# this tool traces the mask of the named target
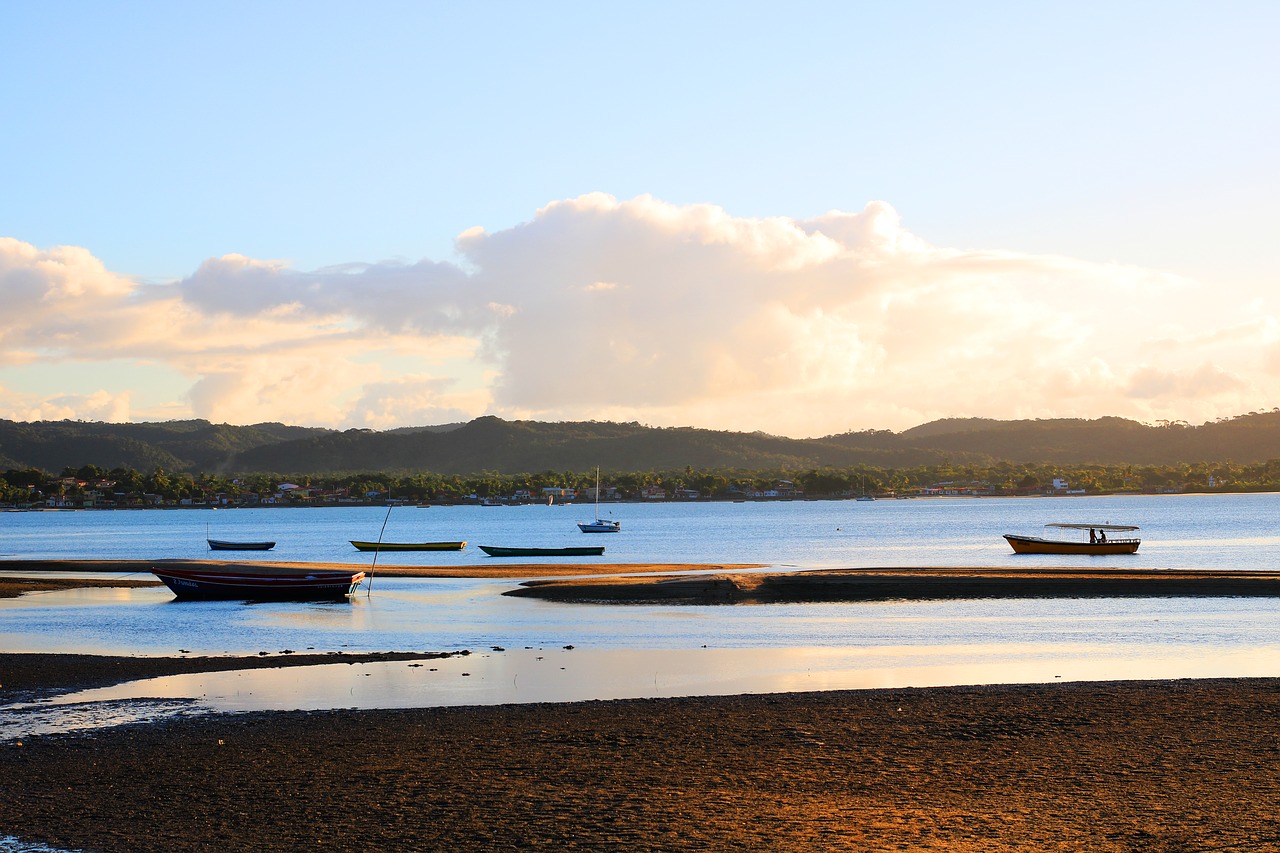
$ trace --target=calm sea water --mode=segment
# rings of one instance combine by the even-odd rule
[[[502,596],[519,581],[375,577],[372,587],[341,603],[176,602],[164,588],[69,590],[0,600],[0,648],[10,651],[159,655],[469,650],[471,655],[415,667],[404,662],[159,679],[68,698],[88,726],[162,714],[161,707],[111,704],[143,697],[185,697],[215,709],[384,707],[915,685],[1132,678],[1280,676],[1280,599],[1209,598],[846,603],[751,606],[571,605]],[[903,565],[963,566],[1099,565],[1154,568],[1276,569],[1280,567],[1279,494],[1041,499],[921,499],[900,501],[613,505],[621,534],[583,535],[573,526],[594,508],[569,506],[386,508],[0,513],[0,552],[10,557],[79,559],[208,558],[204,538],[275,539],[277,549],[251,558],[371,564],[348,539],[376,539],[385,520],[385,541],[469,540],[467,551],[379,555],[379,563],[462,565],[496,562],[477,551],[477,544],[527,545],[606,544],[605,562],[750,563],[805,567]],[[1014,556],[999,534],[1037,531],[1048,521],[1133,523],[1143,528],[1139,555],[1105,558]],[[68,726],[65,715],[41,724],[31,710],[0,706],[0,734]]]
[[[205,538],[277,541],[275,550],[251,554],[253,560],[372,563],[372,555],[357,552],[348,540],[422,541],[468,541],[464,552],[379,554],[379,564],[454,565],[492,561],[475,547],[482,544],[556,547],[588,543],[606,545],[603,562],[756,563],[813,567],[942,565],[1093,565],[1088,558],[1014,556],[1000,534],[1013,532],[1039,534],[1045,522],[1105,522],[1140,525],[1144,545],[1122,565],[1146,568],[1274,569],[1280,566],[1280,494],[1229,495],[943,499],[611,505],[601,510],[623,522],[620,534],[581,534],[574,523],[594,517],[592,505],[491,507],[440,507],[352,508],[46,512],[0,513],[0,562],[7,558],[82,559],[245,558],[243,554],[210,553]]]

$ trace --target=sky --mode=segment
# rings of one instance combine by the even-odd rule
[[[870,429],[902,430],[940,418],[1122,418],[1200,423],[1280,406],[1280,53],[1280,4],[1269,2],[642,2],[118,2],[8,0],[0,13],[0,417],[15,420],[157,421],[179,419],[376,429],[458,422],[489,414],[509,419],[622,421],[811,437]]]

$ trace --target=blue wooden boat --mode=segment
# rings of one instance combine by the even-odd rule
[[[604,546],[586,546],[551,548],[486,546],[480,545],[480,549],[490,556],[495,557],[557,557],[580,556],[601,556],[604,551]]]
[[[225,551],[262,551],[271,550],[275,545],[275,541],[235,541],[206,539],[210,550]]]
[[[365,578],[365,571],[317,571],[280,569],[276,570],[246,569],[233,567],[200,569],[153,567],[151,571],[181,600],[231,600],[272,601],[339,600],[351,595]]]

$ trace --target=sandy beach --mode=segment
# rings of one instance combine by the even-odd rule
[[[427,709],[217,714],[0,743],[0,835],[87,851],[292,850],[320,846],[333,850],[502,850],[521,849],[638,850],[1237,851],[1280,850],[1275,810],[1280,787],[1280,679],[1195,680],[877,690]],[[0,702],[29,700],[63,691],[173,673],[334,663],[335,655],[154,658],[48,654],[0,654]],[[748,601],[776,577],[718,565],[703,581],[730,579]],[[991,570],[916,570],[883,575],[897,584],[936,577],[993,583]],[[638,600],[671,581],[669,576],[612,579],[617,601]],[[839,573],[815,572],[804,583],[848,596],[857,583]],[[542,585],[597,601],[596,578]],[[1203,594],[1235,581],[1234,573],[1215,572],[1196,579]],[[66,580],[36,577],[36,584],[145,582],[96,576]],[[1009,589],[1044,580],[1043,571],[999,579]],[[424,654],[344,655],[350,661],[430,657]],[[1161,581],[1121,572],[1122,581],[1154,590]],[[1106,586],[1118,576],[1104,574],[1071,582]],[[490,568],[529,579],[529,567],[503,565]],[[563,577],[564,567],[537,567]]]

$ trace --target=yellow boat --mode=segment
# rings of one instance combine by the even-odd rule
[[[1088,555],[1135,554],[1140,544],[1140,539],[1133,537],[1112,537],[1107,533],[1126,533],[1138,530],[1138,526],[1092,523],[1050,523],[1044,527],[1065,530],[1079,531],[1080,539],[1057,539],[1009,534],[1003,535],[1017,554]],[[1085,540],[1085,530],[1088,536]]]

